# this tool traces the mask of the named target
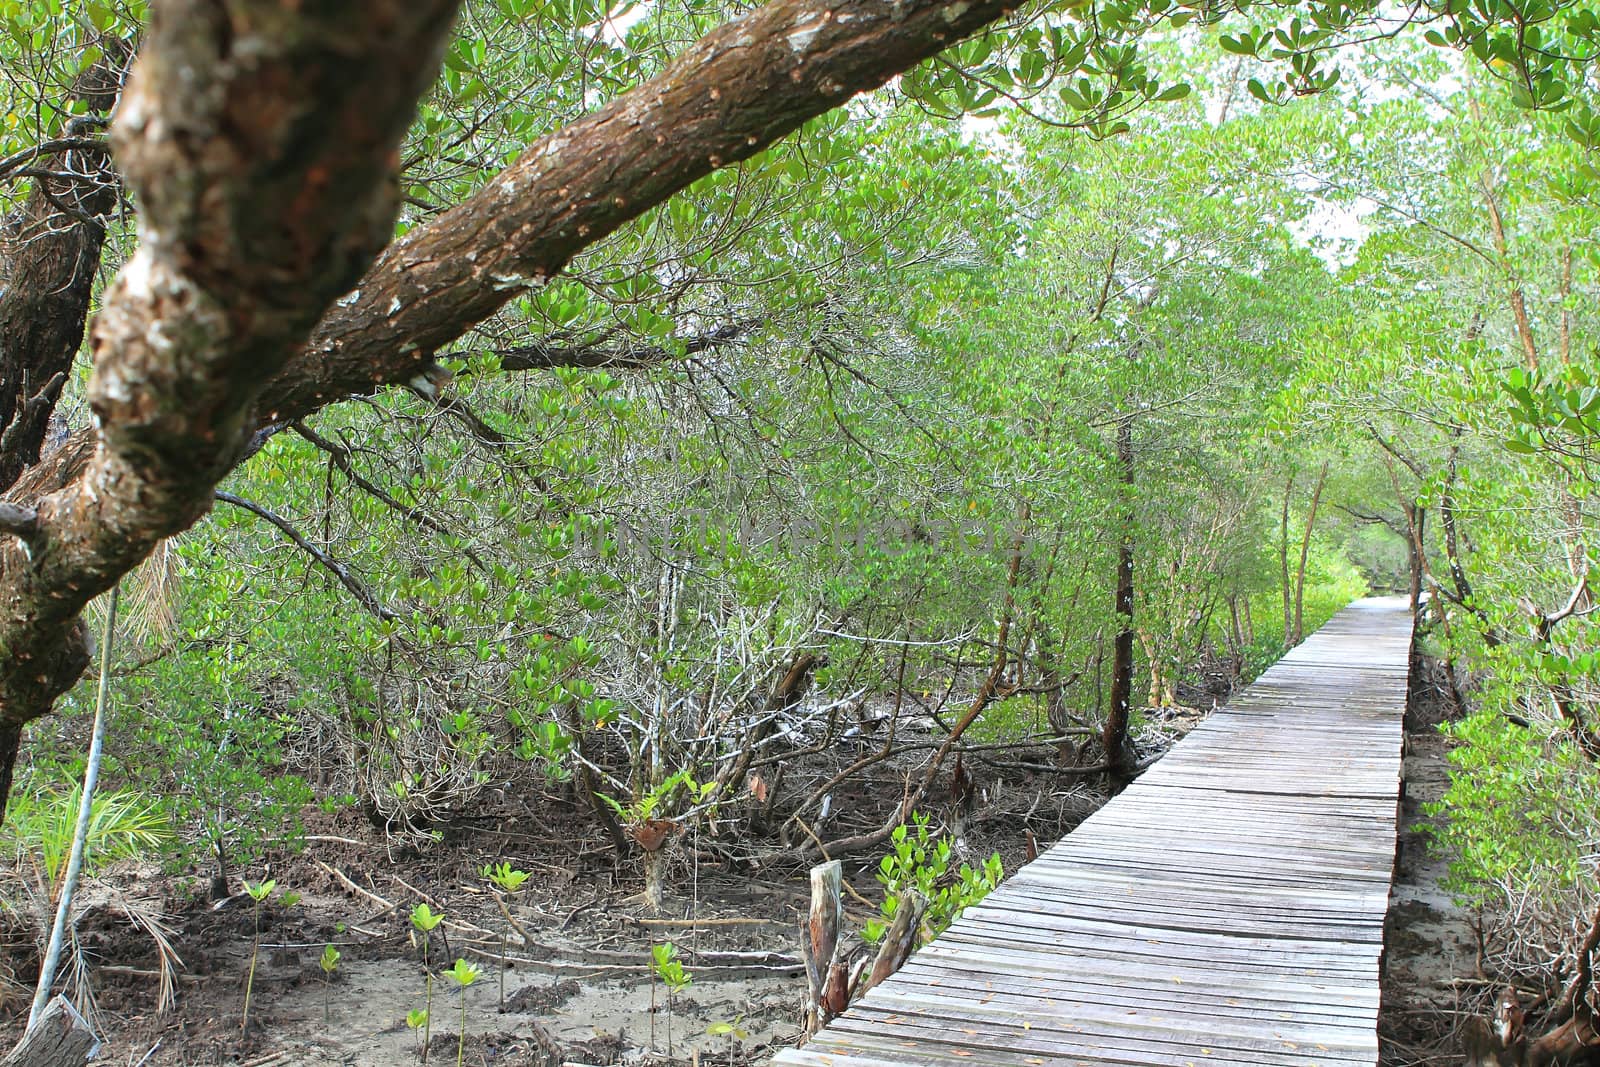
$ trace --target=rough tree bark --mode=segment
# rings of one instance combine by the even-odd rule
[[[24,205],[0,226],[0,421],[0,493],[14,484],[23,471],[39,461],[55,404],[79,350],[106,231],[105,220],[117,205],[117,179],[106,143],[91,133],[104,123],[118,97],[130,50],[112,39],[101,44],[105,55],[78,78],[70,95],[86,112],[68,122],[67,136],[56,140],[57,150],[43,153],[32,162],[33,184]]]
[[[1293,632],[1289,644],[1296,646],[1304,640],[1303,601],[1309,547],[1323,491],[1329,470],[1329,461],[1324,460],[1315,484],[1308,511],[1295,578]]]
[[[804,1011],[804,1033],[813,1036],[846,1008],[849,997],[843,938],[842,865],[837,859],[813,867],[810,873],[811,894],[810,907],[801,940],[808,984],[807,1000]]]
[[[907,888],[901,893],[894,917],[887,930],[871,965],[851,992],[853,998],[860,997],[899,971],[917,948],[918,938],[928,906],[927,898],[914,888]]]
[[[0,786],[7,786],[20,731],[75,682],[88,662],[77,614],[167,537],[193,523],[211,506],[215,484],[267,434],[352,393],[426,377],[438,351],[527,289],[548,281],[573,255],[711,171],[749,157],[806,122],[982,28],[1011,10],[1012,0],[776,0],[708,34],[651,80],[538,143],[467,202],[408,233],[370,262],[392,233],[395,145],[429,79],[456,5],[452,0],[368,0],[306,9],[258,0],[170,0],[158,4],[113,134],[119,161],[141,204],[141,247],[110,292],[92,338],[97,370],[90,392],[100,428],[80,433],[16,480],[0,516],[0,641]]]
[[[23,1038],[0,1062],[0,1067],[81,1067],[94,1053],[100,1044],[89,1025],[65,997],[55,996],[36,1025],[26,1032]]]
[[[1134,539],[1132,497],[1135,475],[1132,435],[1132,416],[1125,416],[1118,421],[1116,444],[1118,475],[1125,498],[1120,507],[1120,533],[1116,576],[1115,605],[1119,628],[1114,640],[1110,704],[1102,733],[1102,745],[1113,790],[1119,790],[1133,778],[1134,760],[1129,741],[1134,645]]]

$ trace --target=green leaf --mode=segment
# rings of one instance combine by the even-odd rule
[[[448,978],[464,989],[475,983],[483,974],[482,968],[464,958],[457,958],[452,967],[442,972],[443,976]]]

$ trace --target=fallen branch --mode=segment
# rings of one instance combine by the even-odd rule
[[[385,909],[385,913],[395,910],[399,906],[354,882],[339,870],[319,860],[313,859],[314,863],[348,890],[373,902]]]
[[[653,926],[684,926],[717,927],[743,925],[782,925],[781,920],[751,917],[735,917],[704,919],[640,918],[628,916],[626,920],[638,925]]]

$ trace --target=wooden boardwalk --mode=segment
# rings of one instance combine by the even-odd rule
[[[775,1064],[815,1067],[961,1064],[1030,1067],[1042,1065],[1374,1065],[1378,1056],[1379,963],[1394,853],[1411,620],[1403,599],[1362,600],[1346,609],[1188,735],[1131,787],[1009,880],[805,1047],[778,1055]]]

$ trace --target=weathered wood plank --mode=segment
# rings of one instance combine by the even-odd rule
[[[802,1049],[781,1053],[775,1062],[786,1067],[895,1067],[1093,1065],[1156,1067],[1209,1064],[1372,1066],[1377,1060],[1378,965],[1392,869],[1411,620],[1402,601],[1378,599],[1353,604],[1200,725],[1123,794],[992,894]]]

